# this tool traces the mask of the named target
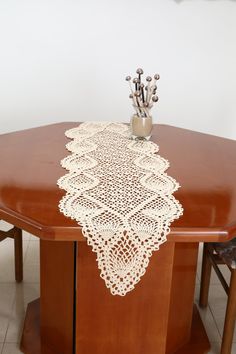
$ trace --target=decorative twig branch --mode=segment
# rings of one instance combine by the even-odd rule
[[[146,79],[147,84],[142,83],[143,69],[139,68],[136,71],[139,77],[135,77],[132,81],[131,75],[126,77],[126,81],[128,81],[130,87],[131,93],[129,96],[133,101],[133,105],[138,116],[143,117],[150,117],[150,111],[154,103],[158,101],[158,97],[156,93],[157,89],[157,82],[160,78],[159,74],[155,74],[153,78],[151,76],[147,76]],[[134,90],[132,87],[132,82],[134,85]],[[144,94],[146,90],[146,95]]]

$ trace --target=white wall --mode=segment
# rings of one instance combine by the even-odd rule
[[[0,0],[0,133],[61,121],[107,120],[128,121],[132,111],[128,88],[124,78],[128,74],[133,74],[138,66],[142,66],[147,74],[160,73],[159,93],[160,101],[153,113],[156,122],[180,126],[236,139],[236,2],[232,0],[117,0]]]

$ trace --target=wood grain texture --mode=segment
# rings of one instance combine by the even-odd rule
[[[28,304],[24,324],[21,341],[20,346],[21,351],[25,354],[40,354],[41,352],[40,329],[40,300],[38,299]]]
[[[192,313],[194,299],[195,281],[197,267],[198,247],[198,243],[175,243],[172,278],[171,289],[171,293],[169,315],[168,325],[167,344],[167,348],[166,353],[172,353],[185,344],[188,343],[191,333]]]
[[[165,243],[161,248],[152,258],[147,272],[135,289],[124,297],[112,296],[100,278],[95,255],[84,242],[79,243],[77,252],[76,315],[76,329],[73,336],[71,310],[73,289],[71,284],[63,282],[65,272],[61,277],[57,277],[57,283],[52,279],[50,274],[53,267],[58,267],[57,259],[60,259],[63,265],[66,261],[70,263],[72,255],[71,249],[67,243],[59,242],[42,241],[43,256],[52,260],[54,266],[41,268],[44,288],[39,310],[39,301],[31,303],[28,307],[22,339],[21,348],[25,354],[118,354],[122,353],[131,354],[175,354],[200,354],[207,353],[210,345],[197,312],[192,315],[193,305],[193,295],[197,253],[195,244],[189,245],[185,244]],[[76,344],[73,351],[71,340]],[[60,246],[55,248],[55,244]]]
[[[223,241],[234,237],[236,230],[236,141],[231,140],[164,125],[154,125],[152,139],[160,146],[160,155],[170,161],[169,175],[174,177],[182,186],[174,195],[181,202],[184,208],[184,215],[172,224],[169,240],[178,242]],[[65,192],[59,189],[56,183],[58,178],[67,173],[60,165],[61,159],[68,155],[65,145],[69,140],[64,136],[65,130],[78,126],[76,122],[69,123],[62,123],[6,134],[0,136],[0,163],[1,167],[0,180],[0,218],[28,231],[43,239],[62,240],[66,241],[73,240],[84,241],[81,230],[77,223],[59,212],[58,203]]]
[[[21,229],[14,227],[13,231],[14,233],[14,249],[15,267],[15,278],[16,282],[22,282],[23,278],[23,248],[22,231]]]
[[[37,300],[28,305],[25,324],[25,328],[24,335],[21,346],[21,350],[26,354],[59,354],[56,352],[51,352],[46,348],[42,349],[40,343],[40,330],[39,332],[40,325],[39,318],[40,308],[39,301]],[[210,344],[207,338],[206,333],[199,314],[196,306],[194,306],[193,311],[193,317],[192,321],[191,332],[189,342],[176,352],[173,354],[207,354],[210,349]],[[157,350],[155,354],[160,354]]]
[[[177,351],[173,354],[205,354],[209,353],[210,349],[210,343],[207,337],[206,332],[197,309],[196,304],[193,308],[193,316],[192,320],[190,338],[188,342],[182,347]]]
[[[41,300],[37,299],[28,304],[25,321],[24,324],[23,333],[20,345],[20,350],[25,354],[59,354],[60,352],[55,351],[49,348],[41,343],[40,328],[40,301]]]
[[[230,140],[163,125],[154,125],[152,139],[160,148],[160,155],[170,161],[169,175],[175,178],[182,186],[174,195],[184,206],[184,215],[172,224],[168,240],[152,257],[147,272],[134,291],[123,298],[111,296],[100,277],[95,255],[87,245],[83,236],[79,225],[59,212],[58,204],[65,192],[58,188],[56,182],[66,172],[60,165],[61,159],[67,156],[65,130],[75,127],[79,123],[71,122],[51,125],[8,134],[0,136],[0,218],[41,238],[41,259],[40,354],[71,354],[76,343],[76,354],[119,354],[123,352],[130,354],[172,354],[178,349],[180,354],[192,341],[190,333],[198,332],[198,327],[191,326],[194,284],[196,268],[196,243],[202,241],[208,242],[229,240],[236,235],[236,142]],[[30,337],[31,329],[27,323],[36,319],[27,314],[26,324],[23,336],[25,354],[37,354],[27,344],[35,342]],[[197,354],[204,353],[205,347],[196,341]],[[78,253],[75,259],[73,241],[78,241]],[[30,306],[28,313],[32,314],[37,306]],[[77,288],[74,281],[75,274],[77,279]],[[77,306],[75,310],[75,289]],[[176,328],[178,335],[173,333]],[[74,334],[74,324],[77,328]],[[75,273],[75,260],[77,272]],[[201,328],[198,333],[203,333]]]
[[[164,354],[166,349],[166,337],[168,322],[169,305],[171,285],[173,252],[174,248],[174,243],[167,243],[162,246],[159,252],[153,255],[146,273],[139,284],[137,284],[135,290],[129,293],[124,297],[116,296],[112,296],[109,291],[104,285],[104,281],[100,278],[95,255],[85,243],[80,243],[78,247],[77,266],[77,292],[76,339],[76,353],[85,354],[105,354],[103,353],[116,354],[122,353],[131,354],[141,354],[146,353],[151,354],[155,354],[158,347],[158,354]]]
[[[223,336],[222,341],[221,354],[230,354],[232,349],[232,345],[234,334],[235,325],[236,317],[236,296],[235,298],[236,290],[236,269],[232,269],[230,281],[228,297],[227,306],[224,325]]]
[[[74,249],[75,245],[74,242],[63,242],[41,241],[40,244],[40,286],[41,290],[40,295],[40,321],[41,343],[42,346],[52,350],[56,354],[73,354],[74,339],[73,335],[74,321],[74,290],[75,292],[74,275],[75,270],[74,267],[74,258],[75,254]]]

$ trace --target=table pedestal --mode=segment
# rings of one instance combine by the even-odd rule
[[[196,308],[193,313],[193,304],[198,247],[198,243],[174,243],[168,242],[162,245],[159,251],[154,253],[145,274],[134,290],[124,297],[112,296],[100,277],[95,255],[85,242],[63,242],[41,241],[41,299],[28,305],[21,345],[21,350],[26,354],[118,354],[122,353],[131,354],[174,354],[200,354],[207,353],[210,346]]]

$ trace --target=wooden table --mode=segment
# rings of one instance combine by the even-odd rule
[[[40,274],[41,290],[40,299],[29,304],[20,349],[26,354],[165,354],[179,353],[194,354],[206,353],[210,347],[199,316],[193,304],[198,248],[199,241],[225,241],[231,239],[236,233],[236,141],[229,140],[164,125],[155,125],[152,138],[160,147],[160,154],[172,163],[167,173],[178,180],[182,187],[174,195],[184,206],[184,215],[173,223],[167,242],[153,255],[146,273],[134,290],[124,297],[112,296],[100,277],[95,255],[87,245],[79,227],[75,222],[63,216],[58,209],[58,203],[64,192],[56,186],[57,179],[66,172],[60,165],[60,160],[67,155],[65,130],[74,127],[78,124],[73,122],[51,125],[8,134],[0,136],[0,218],[35,235],[40,238]]]

